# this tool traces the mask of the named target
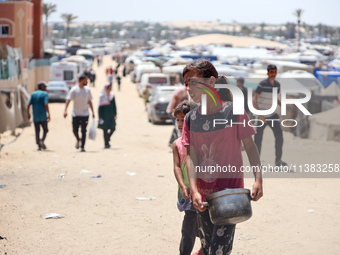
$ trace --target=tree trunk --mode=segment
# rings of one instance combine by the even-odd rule
[[[66,32],[66,47],[68,47],[69,35],[69,29],[70,31],[69,26],[67,23]]]
[[[46,35],[46,39],[48,39],[48,19],[46,16],[46,23],[45,27],[46,31],[45,30]]]

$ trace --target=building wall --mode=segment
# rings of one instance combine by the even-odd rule
[[[15,38],[14,34],[15,32],[14,13],[14,7],[15,6],[2,3],[0,3],[0,25],[9,25],[9,33],[11,33],[7,36],[3,35],[0,35],[0,41],[2,45],[7,45],[14,46],[15,44]]]
[[[34,31],[33,27],[34,23],[34,7],[33,3],[26,1],[20,1],[16,2],[0,2],[0,24],[10,24],[10,36],[8,37],[0,36],[0,42],[4,45],[8,45],[15,48],[22,48],[23,58],[30,58],[35,57],[34,52]],[[42,55],[37,55],[40,57]]]
[[[34,58],[39,59],[43,57],[43,24],[42,20],[43,12],[43,4],[42,0],[31,0],[31,1],[34,5],[34,14],[33,31],[34,35],[33,46]]]

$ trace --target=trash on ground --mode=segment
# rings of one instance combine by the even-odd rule
[[[161,177],[161,178],[166,176],[162,175],[159,175],[156,177]]]
[[[100,174],[96,176],[92,176],[89,178],[101,178],[102,176]]]
[[[135,172],[131,172],[127,171],[126,173],[128,174],[126,175],[133,176],[137,174]]]
[[[83,169],[79,172],[82,173],[92,173],[94,172],[84,169]]]
[[[7,240],[7,238],[5,237],[0,236],[0,240],[4,240],[3,239]]]
[[[148,197],[136,197],[137,200],[142,200],[140,201],[147,200],[155,200],[156,198],[152,196]]]
[[[309,213],[314,213],[314,210],[313,209],[309,209],[308,212]]]
[[[59,219],[65,217],[63,215],[56,213],[48,213],[50,214],[46,214],[44,217],[44,219]]]
[[[7,185],[0,185],[0,189],[3,188],[7,187],[5,186]]]
[[[65,178],[67,176],[65,174],[61,174],[60,173],[59,178]]]

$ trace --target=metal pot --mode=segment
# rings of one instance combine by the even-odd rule
[[[227,189],[211,194],[205,198],[207,202],[203,203],[204,205],[208,207],[210,218],[213,224],[218,225],[227,225],[236,224],[248,220],[252,216],[252,212],[250,200],[250,190],[246,189],[239,188],[237,189]]]

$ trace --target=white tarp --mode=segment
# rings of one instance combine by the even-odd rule
[[[29,122],[27,118],[26,112],[28,100],[29,96],[27,92],[24,92],[24,89],[19,85],[17,90],[2,90],[3,93],[0,94],[0,134],[8,130],[13,130],[19,126],[25,124]],[[5,101],[10,100],[12,106],[9,108]]]

